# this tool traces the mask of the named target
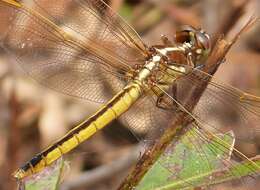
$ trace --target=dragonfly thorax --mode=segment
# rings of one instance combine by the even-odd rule
[[[144,89],[151,89],[151,87],[158,85],[163,87],[165,89],[172,85],[173,82],[180,76],[186,73],[186,68],[182,66],[184,65],[178,64],[169,64],[169,59],[163,55],[162,54],[159,50],[154,48],[154,53],[149,60],[146,61],[144,65],[142,65],[136,74],[134,80],[138,83],[144,87]],[[173,47],[168,47],[163,50],[162,48],[162,51],[166,51],[171,50],[169,51],[173,50],[171,49],[178,50]]]
[[[154,73],[156,73],[160,67],[161,62],[162,64],[162,60],[163,60],[161,55],[157,55],[155,54],[147,61],[145,63],[141,68],[137,74],[136,75],[134,80],[139,83],[143,86],[147,86],[148,84],[152,82],[152,78],[154,77]]]

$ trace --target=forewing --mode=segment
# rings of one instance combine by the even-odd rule
[[[141,39],[135,31],[116,13],[105,3],[101,0],[75,0],[61,1],[57,3],[53,4],[49,3],[49,4],[42,0],[34,0],[31,6],[38,12],[45,16],[57,24],[62,26],[66,30],[72,31],[76,33],[81,36],[84,41],[90,41],[95,44],[96,44],[107,52],[109,52],[126,63],[130,64],[140,60],[144,60],[144,56],[146,55],[145,46]]]
[[[106,11],[109,10],[107,14],[112,14],[110,9],[101,1],[78,2],[70,1],[75,7],[74,14],[82,13],[82,19],[84,18],[86,24],[80,31],[80,23],[76,22],[78,17],[68,14],[67,21],[62,13],[62,3],[58,2],[59,7],[55,7],[47,13],[40,8],[42,1],[30,5],[35,7],[35,9],[30,9],[24,5],[13,1],[0,1],[0,12],[10,12],[10,24],[1,36],[2,46],[9,52],[16,57],[18,61],[27,73],[41,83],[55,90],[74,96],[98,102],[103,102],[112,97],[112,95],[125,85],[126,81],[126,74],[131,73],[133,65],[144,59],[141,48],[135,45],[134,37],[138,38],[137,35],[132,34],[130,43],[130,37],[123,39],[123,35],[129,35],[119,27],[125,23],[116,15],[105,17]],[[109,83],[110,90],[105,90],[103,85]],[[102,20],[102,16],[107,19]],[[69,23],[67,27],[66,22]],[[122,34],[121,37],[118,33]]]

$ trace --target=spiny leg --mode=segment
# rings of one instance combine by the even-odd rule
[[[156,101],[156,106],[162,109],[167,110],[171,110],[175,112],[178,112],[182,110],[180,109],[179,108],[179,107],[177,103],[175,102],[165,94],[164,93],[160,93],[158,96],[157,100]],[[177,98],[177,84],[173,84],[171,87],[171,96],[177,101],[178,101]]]

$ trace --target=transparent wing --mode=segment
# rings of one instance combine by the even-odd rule
[[[260,97],[255,96],[244,92],[231,86],[222,83],[213,78],[212,76],[198,69],[189,68],[189,66],[185,66],[188,72],[182,76],[177,78],[172,86],[165,91],[159,88],[164,94],[162,98],[164,103],[169,107],[166,109],[174,110],[179,110],[192,113],[195,120],[198,119],[213,130],[220,131],[222,130],[227,131],[232,130],[238,133],[238,129],[245,128],[247,134],[246,138],[259,135],[260,129],[259,122],[260,124]],[[186,101],[194,98],[193,94],[189,93],[194,89],[202,89],[206,87],[195,108],[196,109],[192,109],[192,105],[193,101]],[[169,77],[175,77],[170,75],[169,75]]]
[[[121,59],[127,63],[134,63],[138,60],[143,60],[145,54],[145,46],[141,39],[135,31],[116,13],[105,3],[101,0],[77,0],[61,1],[57,3],[53,4],[49,4],[44,1],[40,0],[33,0],[32,6],[35,10],[61,26],[66,30],[69,30],[75,32],[79,35],[86,41],[91,41],[92,43],[99,44],[99,46],[114,55],[119,59]]]
[[[248,94],[242,91],[231,86],[226,85],[216,80],[206,73],[198,69],[194,69],[194,70],[185,76],[177,80],[179,93],[179,99],[177,96],[177,100],[184,105],[185,91],[190,88],[193,87],[199,88],[206,85],[208,79],[210,79],[206,89],[203,94],[193,112],[194,115],[209,126],[213,129],[218,130],[222,130],[226,131],[231,130],[235,132],[237,138],[242,138],[247,139],[251,138],[251,140],[259,134],[260,130],[260,97]],[[244,128],[245,130],[242,135],[239,131]],[[188,108],[189,104],[184,106]]]
[[[18,61],[27,73],[29,73],[34,79],[47,86],[63,93],[98,102],[103,102],[110,98],[112,94],[122,88],[126,81],[126,74],[131,74],[133,65],[145,59],[144,54],[144,46],[136,33],[115,14],[101,1],[69,1],[64,4],[69,5],[71,9],[65,10],[61,1],[56,4],[51,4],[52,8],[47,9],[46,4],[40,4],[45,1],[35,2],[31,4],[32,8],[30,9],[24,5],[13,1],[0,1],[0,12],[4,12],[7,10],[11,13],[10,18],[10,25],[6,29],[2,38],[3,47],[13,55],[15,55]],[[104,92],[104,83],[106,80],[113,88],[109,91]]]
[[[173,112],[170,112],[157,107],[156,102],[157,96],[155,95],[149,96],[147,95],[140,98],[126,113],[121,116],[120,115],[120,119],[127,127],[128,125],[131,131],[132,129],[133,134],[135,134],[136,138],[140,140],[150,140],[155,139],[155,135],[159,135],[164,129],[166,127],[171,123],[171,121],[174,117]]]

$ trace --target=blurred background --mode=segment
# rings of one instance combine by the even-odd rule
[[[13,171],[34,155],[63,135],[70,129],[88,116],[96,111],[100,105],[89,101],[73,98],[53,91],[43,87],[26,75],[16,62],[0,48],[0,178],[0,189],[16,189],[16,181],[10,177]],[[231,34],[239,30],[250,16],[259,16],[260,0],[159,0],[111,0],[106,2],[128,22],[140,35],[146,43],[150,45],[160,43],[160,37],[163,33],[172,39],[176,27],[185,24],[203,28],[214,39],[226,33],[232,26]],[[139,156],[138,142],[130,132],[128,128],[123,126],[119,121],[115,121],[107,128],[99,132],[69,155],[69,167],[63,187],[65,189],[88,189],[103,190],[116,188],[131,166]],[[260,95],[260,25],[259,22],[243,35],[228,54],[225,63],[221,65],[215,76],[219,80],[254,94]],[[235,145],[250,158],[260,152],[260,138],[253,143],[245,141]],[[53,3],[61,3],[66,7],[73,2],[61,0],[52,1],[48,0],[40,0],[48,7]],[[7,27],[9,12],[0,12],[6,22],[1,22],[0,31]],[[89,174],[92,180],[81,180],[81,176],[87,171],[94,172]],[[94,173],[103,166],[108,166],[103,173]],[[59,10],[58,15],[66,14],[66,8]],[[30,0],[24,1],[30,4]],[[116,168],[114,164],[118,163]]]

